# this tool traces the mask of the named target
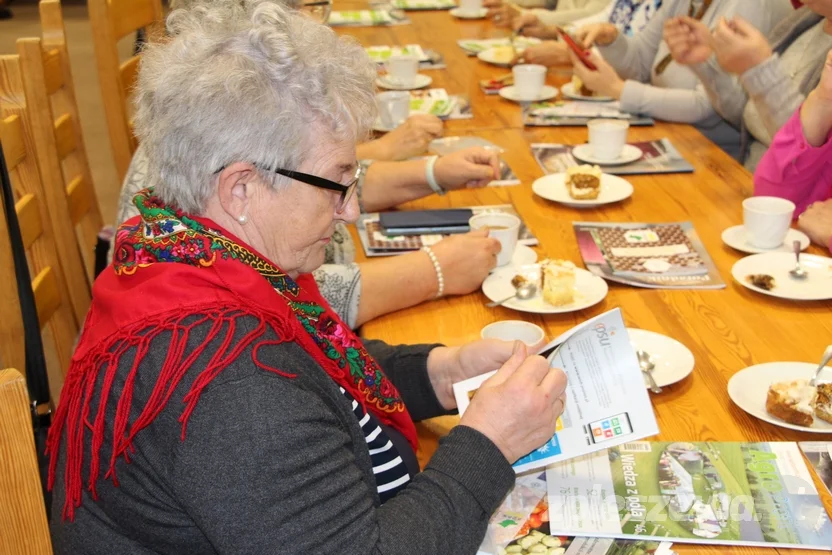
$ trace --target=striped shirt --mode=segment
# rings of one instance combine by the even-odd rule
[[[360,425],[368,447],[371,459],[378,492],[382,504],[393,497],[404,488],[418,469],[415,456],[407,446],[409,453],[401,454],[400,442],[395,442],[390,438],[396,431],[383,427],[372,413],[365,412],[364,408],[343,388],[338,387],[342,393],[351,404],[353,412]]]

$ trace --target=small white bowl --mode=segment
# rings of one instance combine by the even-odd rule
[[[498,339],[506,341],[521,341],[530,347],[538,346],[542,346],[545,337],[545,333],[543,329],[536,325],[522,320],[506,320],[492,323],[484,327],[481,331],[481,337],[484,339]]]

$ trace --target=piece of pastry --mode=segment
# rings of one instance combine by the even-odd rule
[[[832,423],[832,383],[817,384],[817,391],[814,414],[819,418],[827,422]]]
[[[789,423],[802,426],[810,426],[814,423],[813,414],[815,409],[817,394],[816,388],[809,385],[807,380],[794,380],[796,381],[774,383],[769,388],[766,401],[766,409],[768,413]]]
[[[545,302],[554,306],[562,306],[570,304],[574,301],[575,274],[575,266],[571,261],[557,260],[546,260],[541,263],[541,267],[543,298]]]
[[[591,97],[596,94],[591,90],[586,87],[581,79],[577,75],[573,75],[572,80],[572,85],[574,93],[582,96]]]
[[[568,168],[566,174],[566,184],[570,195],[573,199],[580,200],[592,200],[597,199],[600,193],[602,172],[598,166],[584,165]]]
[[[765,274],[751,274],[746,276],[746,280],[752,285],[764,290],[769,291],[776,287],[775,280],[772,276]]]

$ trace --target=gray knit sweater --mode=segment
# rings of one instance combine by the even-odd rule
[[[136,436],[130,464],[117,462],[118,488],[102,476],[96,500],[86,491],[73,523],[61,521],[63,460],[59,462],[52,528],[56,554],[293,554],[297,553],[461,555],[475,553],[484,535],[487,520],[514,483],[514,472],[495,444],[470,427],[459,426],[444,439],[426,469],[419,473],[399,495],[380,506],[367,445],[351,408],[333,380],[295,343],[281,343],[259,349],[257,359],[264,364],[299,376],[291,380],[254,366],[250,349],[239,356],[206,388],[188,424],[186,439],[180,440],[183,398],[214,348],[211,344],[176,389],[162,412]],[[432,346],[392,347],[370,340],[366,345],[399,389],[414,420],[443,414],[427,376],[426,359]],[[155,383],[170,339],[163,335],[153,341],[137,372],[132,407],[143,406]],[[131,357],[126,356],[116,374],[113,397],[123,388]],[[107,426],[103,453],[109,454],[112,424]],[[194,337],[190,350],[205,337],[206,325]],[[249,332],[251,326],[238,324],[237,337]],[[92,415],[97,411],[98,395],[93,395]]]

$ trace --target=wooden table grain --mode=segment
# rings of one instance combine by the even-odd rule
[[[504,157],[522,182],[520,186],[458,191],[409,203],[404,208],[440,208],[511,202],[541,242],[535,249],[541,257],[563,258],[582,263],[572,228],[572,221],[639,222],[691,221],[727,285],[723,290],[649,290],[610,283],[609,295],[599,305],[570,314],[538,315],[485,307],[486,297],[479,291],[463,297],[445,298],[382,317],[362,326],[362,336],[397,343],[441,342],[452,345],[478,339],[482,326],[503,319],[524,319],[543,327],[551,338],[589,318],[616,307],[621,307],[627,325],[666,334],[684,343],[695,355],[695,370],[690,377],[652,397],[661,434],[649,439],[667,441],[781,441],[828,440],[832,437],[792,431],[760,421],[735,406],[727,394],[727,382],[734,373],[750,365],[775,361],[817,361],[832,337],[832,302],[791,302],[757,294],[732,281],[731,266],[744,255],[722,244],[721,231],[742,221],[741,201],[753,193],[752,175],[689,125],[664,123],[630,130],[631,142],[667,138],[695,168],[695,173],[627,177],[636,190],[631,199],[599,209],[573,209],[541,199],[531,192],[532,182],[544,174],[530,153],[531,142],[575,144],[587,141],[586,128],[523,128],[519,105],[481,92],[478,80],[501,76],[508,71],[467,56],[455,42],[462,38],[490,38],[508,35],[487,21],[459,21],[445,12],[408,13],[413,23],[401,26],[339,29],[339,33],[352,35],[365,46],[419,44],[442,53],[448,69],[423,72],[451,94],[465,93],[472,99],[473,119],[446,122],[445,135],[477,135],[504,147]],[[420,423],[420,462],[426,462],[437,446],[437,440],[459,421],[458,417],[444,417]],[[772,549],[675,544],[678,553],[764,554]],[[569,78],[565,71],[551,70],[548,77],[549,84],[561,84]],[[832,510],[832,498],[823,495],[827,511]],[[337,9],[348,9],[361,4],[345,4]],[[808,252],[829,254],[812,246]],[[780,554],[805,551],[779,549]]]

